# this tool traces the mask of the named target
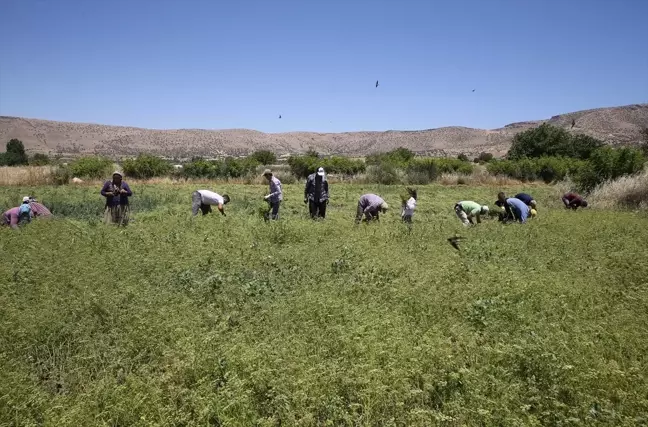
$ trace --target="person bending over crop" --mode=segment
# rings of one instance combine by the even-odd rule
[[[213,211],[211,207],[215,205],[221,214],[225,217],[224,206],[225,204],[229,203],[230,199],[226,194],[222,196],[209,190],[197,190],[192,193],[192,216],[196,216],[199,210],[201,211],[203,216]]]
[[[473,224],[473,218],[475,218],[477,223],[481,223],[481,215],[485,215],[488,214],[489,210],[488,206],[484,205],[483,206],[473,201],[461,201],[455,204],[455,212],[458,218],[460,219],[464,226],[469,226]]]
[[[411,228],[413,217],[414,212],[416,208],[417,200],[417,190],[413,188],[408,187],[407,190],[409,197],[408,199],[402,199],[402,209],[401,216],[403,221]]]
[[[101,195],[105,197],[106,201],[104,217],[104,221],[108,224],[113,224],[125,226],[129,223],[129,197],[132,196],[132,192],[127,183],[122,180],[122,173],[115,171],[111,181],[106,181],[101,191]]]
[[[533,209],[537,209],[537,204],[535,200],[531,195],[524,193],[519,193],[514,196],[515,198],[520,200],[526,204],[528,206]]]
[[[274,176],[271,170],[266,169],[263,174],[263,175],[267,180],[269,184],[269,194],[265,195],[264,199],[269,205],[269,209],[265,216],[266,221],[270,219],[275,220],[279,219],[279,210],[281,202],[283,199],[282,185],[279,179]]]
[[[364,221],[367,222],[375,220],[379,220],[379,213],[385,213],[388,209],[388,205],[380,196],[373,194],[366,194],[361,196],[358,202],[357,208],[356,223],[360,223],[364,215]]]
[[[329,200],[329,187],[325,171],[321,166],[316,172],[307,177],[304,193],[304,204],[309,203],[309,210],[311,218],[325,218],[327,205]]]
[[[568,192],[562,196],[562,201],[567,209],[571,209],[575,210],[580,207],[584,208],[588,206],[588,202],[582,198],[583,197],[576,193],[572,192]]]
[[[523,201],[517,198],[506,198],[506,205],[509,210],[512,214],[512,219],[517,221],[521,223],[526,223],[528,218],[531,213],[530,211],[530,207],[526,205]]]
[[[0,226],[8,226],[14,229],[18,229],[18,226],[20,218],[20,207],[15,207],[8,210],[3,213],[0,219]]]

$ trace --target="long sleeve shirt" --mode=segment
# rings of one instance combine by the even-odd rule
[[[525,224],[529,215],[529,208],[522,200],[515,198],[508,198],[506,201],[507,205],[508,205],[518,221]]]
[[[268,202],[274,203],[282,201],[283,199],[282,185],[279,179],[274,176],[273,175],[269,183],[269,193]]]
[[[129,205],[128,197],[132,196],[132,192],[127,183],[123,181],[121,182],[120,186],[114,185],[112,181],[107,181],[102,188],[101,193],[102,196],[106,197],[106,206]],[[122,194],[118,193],[120,189],[126,190],[126,193]],[[113,195],[107,194],[113,191]]]
[[[532,196],[528,194],[524,193],[519,193],[514,196],[515,198],[520,200],[524,202],[527,205],[531,205],[532,201],[534,200]]]
[[[3,222],[13,228],[17,228],[19,221],[19,213],[20,209],[19,207],[15,207],[10,209],[3,213]]]
[[[319,195],[315,193],[317,193],[317,187],[316,182],[317,178],[317,174],[312,174],[308,176],[306,183],[304,195],[305,199],[312,201],[321,202],[325,201],[329,199],[329,189],[328,182],[325,177],[321,177],[321,186],[319,190]]]
[[[372,214],[377,212],[381,209],[381,205],[386,202],[380,197],[374,194],[364,194],[359,200],[359,205],[362,210],[364,214],[368,213]]]
[[[29,204],[34,215],[34,216],[41,217],[47,217],[52,216],[52,214],[47,207],[46,208],[43,204],[36,202],[30,202]]]

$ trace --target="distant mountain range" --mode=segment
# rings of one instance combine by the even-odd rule
[[[642,142],[640,130],[648,125],[648,103],[588,110],[558,115],[546,120],[538,120],[511,124],[499,129],[486,130],[461,127],[447,127],[416,131],[355,132],[335,133],[296,132],[270,134],[246,129],[216,130],[185,129],[173,130],[154,130],[130,127],[51,121],[45,120],[0,116],[0,150],[4,150],[4,142],[14,137],[22,140],[28,152],[37,152],[67,156],[95,154],[117,157],[148,153],[169,157],[183,158],[195,156],[217,157],[226,155],[235,156],[244,155],[259,149],[269,149],[280,155],[303,153],[311,148],[323,154],[340,154],[350,156],[365,156],[372,153],[387,151],[399,147],[405,147],[419,154],[456,156],[461,153],[474,156],[484,151],[500,156],[506,153],[515,134],[545,122],[565,128],[571,132],[587,134],[613,145],[630,145]]]

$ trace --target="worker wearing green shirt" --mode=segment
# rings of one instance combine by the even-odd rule
[[[488,206],[483,206],[473,201],[459,201],[455,206],[455,212],[457,216],[462,222],[464,226],[468,226],[473,224],[473,218],[476,218],[477,223],[481,223],[480,217],[487,214],[489,210]]]

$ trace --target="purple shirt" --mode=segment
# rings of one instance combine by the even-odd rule
[[[364,194],[359,200],[359,205],[362,209],[364,213],[370,212],[373,213],[377,212],[380,208],[384,201],[382,198],[374,194]]]
[[[17,228],[17,225],[19,221],[19,215],[20,207],[14,207],[3,213],[3,223],[9,225],[13,228]]]
[[[269,183],[269,196],[268,201],[272,203],[279,202],[283,200],[282,185],[279,179],[274,176],[273,175]]]
[[[126,193],[113,196],[106,193],[113,191],[115,186],[112,181],[107,181],[102,188],[101,193],[102,196],[106,197],[106,206],[128,205],[128,197],[132,196],[132,192],[127,183],[122,181],[119,188],[126,190]]]

